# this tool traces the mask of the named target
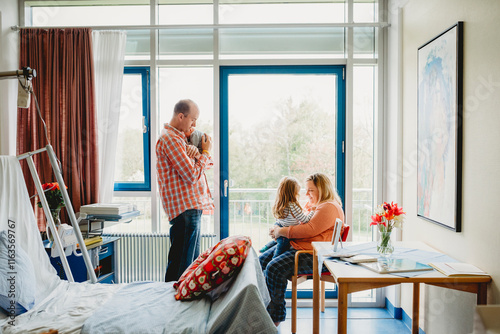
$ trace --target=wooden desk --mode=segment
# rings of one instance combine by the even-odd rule
[[[349,293],[384,287],[397,284],[406,283],[413,283],[412,334],[419,334],[419,307],[420,283],[458,290],[477,294],[477,305],[486,304],[487,290],[487,285],[491,280],[491,276],[476,276],[448,277],[436,271],[430,271],[414,277],[403,277],[387,274],[379,274],[359,266],[346,265],[342,263],[338,263],[325,259],[324,264],[328,269],[337,283],[338,295],[338,334],[347,334],[347,297]],[[319,334],[319,284],[320,280],[318,266],[318,252],[332,245],[328,242],[313,242],[314,257],[313,276],[313,334]],[[395,247],[415,248],[429,250],[429,247],[422,243],[408,242],[396,242]],[[343,245],[348,246],[349,242]]]

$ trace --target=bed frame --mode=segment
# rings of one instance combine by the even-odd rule
[[[47,152],[52,168],[61,191],[69,218],[72,224],[73,229],[81,250],[88,274],[91,283],[96,283],[97,279],[94,271],[91,262],[79,225],[81,218],[76,218],[72,204],[67,191],[61,171],[59,168],[58,161],[51,145],[49,144],[41,149],[19,155],[17,158],[20,161],[25,159],[27,162],[46,218],[53,236],[56,248],[59,254],[64,254],[64,250],[52,216],[50,210],[37,170],[36,170],[32,156],[43,152]],[[68,282],[75,282],[67,260],[66,256],[60,255],[61,260]]]

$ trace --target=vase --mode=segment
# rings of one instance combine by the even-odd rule
[[[377,245],[377,250],[379,254],[383,257],[390,257],[392,254],[394,250],[394,246],[392,245],[391,238],[391,232],[380,232],[380,238]]]
[[[60,215],[61,208],[57,208],[59,209],[51,209],[51,215],[53,219],[53,220],[57,230],[61,224]],[[47,236],[49,241],[53,243],[54,237],[51,229],[49,225],[49,227],[47,230]]]

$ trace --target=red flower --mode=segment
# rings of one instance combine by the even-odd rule
[[[405,214],[407,213],[403,212],[402,208],[398,208],[397,203],[393,205],[392,208],[393,211],[395,216],[399,216],[400,215]]]
[[[42,188],[48,203],[50,209],[53,210],[59,209],[65,206],[64,199],[63,199],[61,190],[59,185],[56,181],[51,183],[46,183],[42,185]],[[42,205],[40,201],[37,203],[39,207],[42,207]]]
[[[400,226],[403,219],[403,217],[399,217],[406,214],[406,213],[402,211],[402,208],[398,207],[397,203],[391,202],[390,204],[385,202],[378,208],[380,208],[375,215],[371,216],[372,220],[371,225],[377,225],[380,231],[385,231],[386,229],[390,232],[395,226]],[[384,226],[385,228],[381,227]],[[395,221],[398,220],[398,222]]]
[[[377,214],[376,214],[372,216],[371,215],[372,221],[370,224],[371,225],[377,225],[381,223],[382,223],[382,216],[381,216]]]

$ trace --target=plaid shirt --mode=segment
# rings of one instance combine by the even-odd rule
[[[190,209],[209,210],[214,209],[212,198],[205,175],[205,171],[214,165],[212,158],[202,154],[199,160],[189,158],[186,153],[186,137],[182,132],[165,123],[165,127],[156,145],[157,164],[156,164],[159,188],[162,201],[163,207],[170,220],[172,220],[185,211]]]

